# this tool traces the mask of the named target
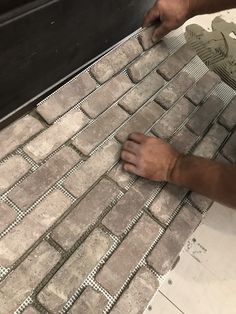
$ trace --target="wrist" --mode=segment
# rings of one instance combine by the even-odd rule
[[[173,160],[169,168],[167,175],[167,180],[168,182],[173,184],[180,185],[179,178],[181,177],[180,173],[181,165],[185,156],[184,154],[179,153]]]

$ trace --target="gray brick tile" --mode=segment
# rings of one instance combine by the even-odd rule
[[[179,128],[181,125],[194,110],[195,109],[194,105],[184,98],[182,98],[179,102],[174,105],[168,112],[152,129],[153,132],[158,136],[162,138],[166,139],[173,135],[177,128]]]
[[[31,167],[31,166],[23,157],[19,156],[13,156],[0,165],[0,193],[2,193],[9,189],[9,188],[19,180],[28,172]]]
[[[165,224],[167,224],[177,208],[187,193],[187,189],[170,184],[167,184],[158,195],[155,199],[150,208],[151,213],[160,221]]]
[[[221,80],[219,76],[215,73],[211,71],[208,71],[191,89],[187,92],[186,96],[190,101],[196,105],[199,105],[202,100],[206,97],[215,86],[221,82]]]
[[[145,133],[154,123],[156,121],[161,117],[164,112],[164,111],[157,103],[153,102],[149,102],[149,103],[134,115],[132,117],[125,125],[121,127],[121,128],[116,135],[117,140],[121,142],[124,142],[127,138],[130,133],[137,132]]]
[[[121,73],[102,86],[98,89],[85,100],[81,105],[82,109],[92,118],[97,118],[99,114],[100,114],[110,107],[114,103],[130,89],[133,87],[133,84],[125,73]]]
[[[187,124],[187,127],[199,136],[203,134],[208,127],[209,125],[212,121],[223,108],[224,105],[222,101],[218,98],[214,96],[210,96],[209,98],[199,109],[191,118]]]
[[[125,189],[130,183],[130,182],[136,178],[136,176],[131,174],[127,172],[123,169],[123,164],[124,163],[120,162],[108,173],[108,176],[118,184],[121,188]]]
[[[108,229],[112,231],[113,234],[120,236],[125,230],[131,222],[132,220],[144,206],[147,201],[151,196],[153,192],[157,189],[157,183],[142,179],[140,179],[134,183],[134,184],[123,197],[112,209],[105,217],[102,222]]]
[[[71,201],[60,191],[56,190],[50,194],[29,214],[24,218],[22,222],[15,227],[3,237],[0,241],[0,265],[5,267],[9,267],[14,263],[36,242],[56,221],[71,205]]]
[[[202,213],[206,212],[211,206],[213,203],[214,202],[210,199],[204,196],[194,192],[192,192],[189,197],[194,206],[196,206],[201,212]]]
[[[127,289],[123,294],[111,312],[113,314],[135,313],[140,314],[144,312],[149,302],[153,296],[156,292],[159,286],[158,278],[145,267],[142,267],[137,273]]]
[[[146,215],[144,215],[138,222],[118,248],[109,259],[105,264],[101,270],[96,277],[96,280],[106,289],[113,295],[120,289],[129,275],[157,237],[161,229],[159,225]]]
[[[91,68],[91,73],[96,79],[99,83],[103,83],[119,72],[127,65],[131,62],[143,52],[143,50],[141,46],[136,38],[132,38],[126,42],[118,47],[107,55],[94,64]]]
[[[40,312],[39,312],[34,308],[31,306],[27,307],[23,312],[23,314],[40,314]]]
[[[146,50],[152,48],[158,41],[158,40],[154,42],[152,39],[153,33],[156,28],[156,26],[152,26],[147,28],[140,33],[138,37],[139,41],[141,44],[144,50]]]
[[[172,55],[164,62],[158,67],[158,71],[166,80],[170,80],[180,71],[196,56],[196,52],[192,49],[186,44],[187,45],[182,46],[179,50]]]
[[[116,130],[129,116],[123,109],[116,105],[107,111],[92,124],[76,137],[73,142],[73,145],[78,149],[84,154],[87,155],[109,136],[112,132]]]
[[[0,223],[0,233],[4,231],[8,226],[9,225],[16,219],[17,215],[15,211],[6,204],[1,201],[0,204],[0,218],[1,216]]]
[[[33,250],[30,254],[19,266],[16,270],[9,275],[7,279],[2,282],[0,288],[0,294],[1,314],[6,314],[13,313],[21,304],[32,292],[43,279],[55,265],[60,259],[60,254],[56,251],[50,245],[43,241],[35,250]]]
[[[62,115],[74,106],[85,97],[89,94],[96,89],[96,83],[94,79],[92,79],[88,72],[84,72],[76,77],[75,79],[64,86],[57,91],[52,95],[50,96],[37,107],[37,111],[49,124],[53,123],[56,119]]]
[[[189,237],[198,226],[201,220],[201,215],[195,208],[188,206],[184,206],[180,212],[171,224],[170,227],[164,234],[151,253],[147,258],[148,264],[154,268],[160,275],[166,274],[173,266],[177,258],[185,243]]]
[[[128,73],[134,83],[136,83],[140,81],[148,74],[158,66],[161,62],[167,58],[169,54],[168,49],[165,44],[164,42],[160,42],[160,43],[148,51],[146,52],[136,61],[128,68]]]
[[[130,113],[134,113],[137,110],[156,93],[160,88],[164,86],[165,81],[155,72],[153,72],[147,76],[142,82],[135,87],[122,98],[119,102],[120,106],[122,107]]]
[[[18,206],[23,210],[25,210],[29,207],[40,197],[54,184],[76,164],[80,160],[80,156],[74,151],[67,147],[65,147],[58,152],[50,159],[37,170],[29,176],[21,183],[12,190],[8,195],[9,199],[11,200]]]
[[[37,162],[41,162],[43,160],[57,149],[71,138],[75,134],[80,130],[88,123],[89,119],[80,111],[75,110],[68,113],[58,122],[51,126],[35,138],[24,147],[24,151],[34,160]]]
[[[236,163],[236,129],[229,139],[224,147],[222,151],[224,156],[233,163]]]
[[[51,236],[57,242],[65,249],[71,248],[74,244],[83,234],[86,230],[96,222],[99,216],[103,213],[106,208],[115,198],[120,192],[119,188],[114,184],[106,179],[104,179],[94,187],[91,191],[66,217],[54,230]]]
[[[222,114],[219,119],[220,123],[226,127],[227,129],[232,130],[236,125],[236,97],[234,97],[232,101],[230,103],[226,109]]]
[[[66,302],[76,291],[88,275],[100,260],[106,253],[110,248],[112,244],[111,238],[101,231],[96,229],[81,245],[57,272],[54,276],[44,288],[40,293],[38,297],[39,301],[49,310],[55,313],[61,310],[63,306]]]
[[[107,171],[118,161],[120,155],[120,151],[121,147],[116,141],[112,140],[105,144],[106,145],[101,148],[65,180],[64,187],[72,193],[75,197],[80,197]]]
[[[156,96],[155,101],[163,106],[164,108],[169,109],[178,99],[184,95],[187,90],[191,87],[194,82],[194,79],[186,72],[182,72],[176,76],[162,91],[158,93],[157,98]]]
[[[193,146],[196,142],[198,138],[198,136],[193,133],[185,127],[183,127],[173,136],[170,142],[178,151],[185,154],[188,153]]]
[[[7,155],[23,144],[33,136],[40,132],[40,131],[44,129],[44,127],[41,122],[29,115],[26,116],[18,120],[0,132],[0,148],[1,146],[0,155],[0,159],[4,158]]]

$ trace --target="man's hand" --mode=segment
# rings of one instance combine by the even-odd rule
[[[146,13],[144,21],[144,28],[151,25],[161,23],[154,32],[153,37],[153,41],[157,41],[166,35],[171,31],[181,26],[185,21],[191,17],[190,10],[190,0],[156,0],[156,2],[152,8]]]

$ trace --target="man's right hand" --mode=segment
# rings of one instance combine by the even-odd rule
[[[146,13],[143,26],[146,27],[154,24],[158,24],[158,25],[154,32],[153,37],[153,41],[159,40],[166,35],[171,31],[179,27],[184,24],[186,20],[188,20],[191,16],[190,4],[190,0],[156,0],[154,6]]]

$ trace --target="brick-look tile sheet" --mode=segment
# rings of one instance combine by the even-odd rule
[[[160,104],[166,109],[169,109],[179,98],[183,96],[186,91],[191,87],[194,82],[194,80],[188,73],[183,71],[174,78],[163,90],[158,93],[155,99],[156,102]]]
[[[0,159],[4,158],[7,155],[23,144],[33,136],[40,132],[40,131],[44,129],[44,127],[42,123],[33,117],[29,115],[26,116],[18,120],[6,128],[1,131],[0,132],[0,148],[1,146],[0,155]]]
[[[96,278],[99,283],[113,295],[117,293],[131,272],[149,248],[150,246],[158,236],[161,229],[159,225],[153,220],[145,214],[138,222],[130,232],[122,243],[105,264],[102,269],[98,274]]]
[[[127,138],[130,133],[137,132],[145,133],[154,123],[157,120],[162,116],[165,111],[158,104],[154,102],[149,102],[149,103],[134,115],[132,117],[124,126],[122,126],[116,135],[117,140],[121,142],[124,142]]]
[[[159,287],[159,283],[157,277],[149,270],[145,267],[142,267],[137,273],[123,294],[114,307],[111,312],[113,314],[122,314],[126,313],[133,314],[143,314],[143,313],[149,302]]]
[[[81,104],[81,108],[92,118],[96,118],[103,112],[107,109],[129,90],[133,87],[133,84],[125,73],[121,73],[102,86],[93,93]]]
[[[24,151],[34,160],[37,162],[40,162],[52,153],[71,138],[72,136],[80,130],[88,123],[89,119],[80,111],[72,111],[63,116],[59,122],[51,126],[35,138],[24,147]]]
[[[6,191],[7,190],[27,173],[31,167],[31,166],[23,157],[19,156],[13,156],[0,165],[0,194]]]
[[[193,152],[194,155],[210,159],[214,156],[226,138],[228,134],[228,133],[225,128],[217,124],[214,124],[205,136],[197,146]]]
[[[56,92],[50,96],[37,107],[37,111],[49,124],[54,122],[58,118],[75,105],[85,97],[96,89],[96,83],[94,79],[92,79],[88,72],[84,72],[78,76],[70,82],[61,88]]]
[[[68,312],[68,314],[80,314],[78,313],[85,314],[99,314],[103,313],[103,311],[108,302],[108,301],[102,293],[96,291],[89,287],[85,289],[85,290],[73,306]]]
[[[236,129],[229,139],[224,147],[222,151],[224,156],[230,161],[233,163],[236,163]]]
[[[180,127],[181,125],[194,110],[195,109],[194,105],[184,98],[182,98],[179,102],[174,105],[167,113],[152,129],[153,132],[159,137],[166,139],[173,135],[176,129]]]
[[[133,113],[137,110],[156,93],[157,93],[160,88],[164,86],[165,81],[155,72],[153,72],[147,76],[141,83],[137,85],[129,92],[119,101],[120,106],[122,107],[130,113],[132,114]]]
[[[61,310],[66,301],[73,295],[100,260],[107,252],[112,245],[112,241],[106,234],[99,230],[95,230],[81,245],[58,271],[40,293],[38,297],[39,300],[46,308],[56,314],[60,310]]]
[[[164,42],[161,42],[145,53],[128,68],[128,73],[134,83],[136,83],[140,81],[148,74],[158,66],[161,62],[167,58],[169,54],[168,49]]]
[[[119,72],[127,65],[131,62],[143,52],[143,50],[141,46],[136,38],[131,38],[123,44],[118,47],[93,65],[90,70],[92,74],[96,79],[101,84],[108,80],[113,76]]]
[[[188,99],[196,105],[199,105],[200,103],[209,93],[215,86],[221,82],[221,80],[219,76],[215,73],[211,71],[208,71],[192,88],[188,91],[186,95],[187,99]]]
[[[33,250],[30,254],[20,265],[17,269],[8,276],[7,279],[0,283],[0,294],[1,314],[6,314],[13,313],[30,294],[54,266],[58,262],[60,258],[60,254],[56,251],[50,245],[43,241],[35,250]]]
[[[186,206],[182,208],[177,216],[171,224],[169,229],[164,233],[162,237],[153,250],[147,259],[149,265],[153,267],[160,275],[166,274],[173,266],[179,254],[188,238],[198,226],[201,221],[201,214],[194,208],[190,206]]]
[[[63,186],[75,196],[80,197],[107,171],[117,162],[120,156],[120,150],[121,146],[115,140],[111,140],[107,143],[86,161],[74,172],[66,179]]]
[[[23,312],[23,314],[40,314],[40,312],[39,312],[34,308],[31,306],[27,307]]]
[[[173,136],[170,142],[178,151],[185,154],[189,152],[189,151],[193,146],[196,142],[198,138],[199,137],[185,127],[183,127]]]
[[[88,228],[94,224],[106,208],[115,198],[119,193],[119,188],[114,184],[107,179],[103,179],[102,181],[98,183],[90,193],[83,199],[80,202],[66,217],[54,230],[51,236],[57,242],[65,249],[71,248],[72,246]]]
[[[17,215],[15,211],[6,204],[1,201],[0,204],[0,233],[4,231],[8,226],[9,225],[16,219]]]
[[[158,42],[158,40],[154,41],[152,39],[153,34],[155,29],[156,29],[156,26],[152,26],[145,29],[140,33],[138,37],[139,41],[141,44],[144,50],[150,49],[152,47]]]
[[[129,173],[123,169],[123,162],[119,162],[118,164],[114,166],[110,172],[108,174],[109,177],[118,184],[121,188],[125,189],[136,177],[136,176]]]
[[[24,181],[15,187],[8,195],[9,199],[11,200],[18,206],[23,210],[25,210],[29,207],[40,197],[54,184],[76,164],[80,160],[80,156],[74,151],[68,147],[64,147],[38,169],[24,180]]]
[[[168,223],[171,217],[184,198],[187,193],[187,191],[185,188],[176,186],[171,184],[167,184],[158,195],[150,207],[150,210],[153,215],[163,223],[166,224]]]
[[[210,96],[208,99],[199,109],[191,118],[187,124],[187,127],[199,136],[203,134],[208,127],[211,122],[223,108],[224,104],[223,103],[219,98],[214,96]]]
[[[196,56],[196,52],[187,44],[183,46],[166,60],[158,67],[158,71],[166,80],[170,80],[180,71]]]
[[[220,117],[219,122],[229,130],[232,130],[236,125],[236,97],[233,98],[233,99],[227,107]]]
[[[106,227],[116,235],[121,235],[125,230],[131,222],[132,220],[138,213],[143,207],[152,194],[157,188],[157,183],[144,179],[140,179],[134,183],[134,184],[128,191],[106,216],[102,222]]]
[[[70,199],[65,196],[61,191],[55,190],[50,194],[29,214],[25,217],[21,223],[20,223],[9,232],[0,241],[0,265],[7,267],[11,266],[15,262],[47,231],[66,210],[70,207],[71,203]]]
[[[93,123],[89,126],[73,140],[73,145],[84,154],[87,155],[109,136],[113,131],[121,125],[124,121],[128,119],[129,116],[123,109],[116,105],[108,110]]]
[[[214,202],[210,199],[204,196],[194,192],[192,192],[189,197],[194,206],[198,208],[202,214],[203,213],[206,212],[210,207],[213,203]]]

